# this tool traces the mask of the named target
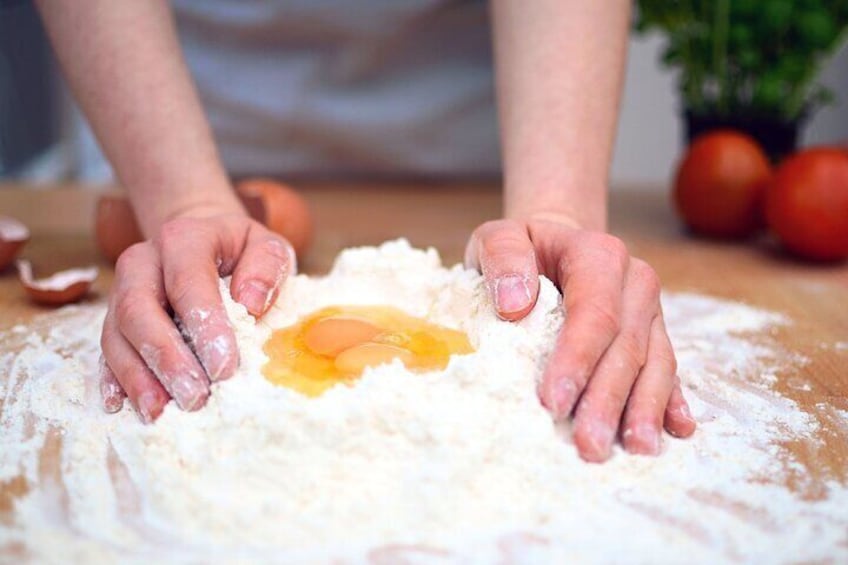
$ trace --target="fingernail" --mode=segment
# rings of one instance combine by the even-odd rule
[[[201,407],[208,395],[208,387],[200,380],[199,376],[193,373],[185,375],[181,375],[171,380],[166,388],[179,407],[183,410],[188,411],[192,411]]]
[[[568,417],[572,408],[577,394],[577,390],[573,381],[567,378],[561,378],[552,384],[551,397],[552,395],[552,411],[556,419],[564,419]]]
[[[522,311],[530,305],[531,301],[531,293],[525,277],[518,275],[512,275],[500,278],[494,280],[494,291],[495,303],[497,311],[503,313],[510,313]]]
[[[137,407],[137,412],[140,419],[144,424],[149,424],[153,422],[155,418],[155,414],[154,413],[157,408],[157,395],[151,391],[147,391],[140,394],[136,401]]]
[[[271,294],[271,288],[266,284],[257,280],[248,280],[241,284],[238,290],[238,301],[247,308],[250,313],[255,314],[261,314],[266,310]]]
[[[609,458],[615,433],[614,430],[605,424],[600,423],[596,423],[589,426],[587,433],[587,442],[590,453],[587,453],[589,460],[594,461],[604,461]]]
[[[650,455],[659,455],[661,447],[659,431],[655,427],[648,424],[640,424],[626,430],[624,434],[624,439],[626,440],[628,451],[633,454]]]
[[[108,413],[115,413],[121,410],[124,399],[124,395],[118,384],[110,380],[104,380],[102,379],[100,383],[100,389],[104,410]]]
[[[122,408],[125,395],[110,369],[105,363],[105,359],[101,356],[99,362],[99,390],[101,397],[103,408],[107,413],[113,413],[118,412]]]
[[[234,353],[230,340],[224,335],[218,335],[218,336],[202,345],[198,352],[198,357],[211,382],[230,376],[229,372],[232,368],[233,357],[238,355]]]

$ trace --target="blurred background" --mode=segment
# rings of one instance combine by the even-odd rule
[[[63,180],[109,181],[108,168],[81,164],[95,162],[96,146],[63,86],[37,16],[30,2],[0,2],[0,180],[14,179],[43,184]],[[685,123],[681,118],[682,109],[692,104],[679,93],[682,75],[685,79],[687,62],[675,50],[675,28],[660,14],[652,20],[640,22],[640,31],[632,34],[622,111],[613,167],[613,188],[619,190],[650,187],[666,191],[674,163],[685,146]],[[818,74],[820,81],[833,95],[831,101],[813,113],[800,127],[800,144],[845,143],[848,138],[848,50],[844,46],[828,58]],[[819,17],[818,23],[810,18],[805,33],[821,44],[821,51],[836,41],[825,42],[826,32],[837,34],[844,23],[834,22],[831,27]],[[743,44],[763,41],[743,24],[726,30],[731,48],[735,41],[742,42],[741,61],[750,55]],[[758,11],[745,17],[767,19],[766,25],[788,27],[798,14],[780,20],[780,12]],[[202,64],[191,52],[198,47],[189,43],[186,47],[192,69]],[[491,167],[484,163],[471,176],[492,175]],[[739,87],[751,90],[755,103],[760,92],[756,84]],[[650,13],[652,2],[640,2],[648,16],[657,16]],[[730,1],[730,10],[751,3]],[[809,74],[802,59],[796,57],[800,70]],[[185,8],[188,2],[177,2],[176,6]]]

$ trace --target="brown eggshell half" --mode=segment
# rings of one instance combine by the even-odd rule
[[[58,306],[71,303],[77,301],[87,294],[98,275],[98,269],[93,267],[60,271],[48,277],[37,279],[33,277],[32,267],[29,261],[21,260],[17,262],[20,282],[32,301],[40,304]]]
[[[302,257],[311,243],[313,235],[313,219],[309,206],[304,198],[289,186],[272,179],[264,178],[249,178],[236,183],[236,189],[250,215],[264,224],[271,230],[283,236],[291,243],[298,257]]]
[[[98,248],[106,259],[114,263],[124,250],[136,243],[143,241],[143,237],[128,199],[122,195],[105,194],[100,196],[97,203],[95,219],[95,237]]]
[[[30,231],[24,224],[13,218],[5,216],[0,216],[0,271],[4,270],[14,261],[18,254],[30,238]]]

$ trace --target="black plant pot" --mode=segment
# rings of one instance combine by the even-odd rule
[[[689,144],[698,136],[713,130],[722,129],[733,129],[747,134],[754,138],[761,145],[771,161],[776,164],[797,149],[798,145],[799,134],[804,122],[803,118],[790,122],[781,121],[773,119],[740,115],[728,116],[706,115],[699,114],[687,109],[684,113],[686,129],[686,139]]]

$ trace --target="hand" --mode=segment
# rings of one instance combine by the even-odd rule
[[[539,398],[557,420],[565,420],[574,412],[573,435],[579,453],[586,461],[601,462],[609,458],[618,431],[627,452],[654,456],[660,453],[662,427],[674,436],[689,437],[696,428],[676,375],[676,361],[664,324],[660,301],[660,282],[654,270],[643,261],[630,257],[622,241],[605,233],[583,230],[568,217],[552,214],[536,214],[525,221],[499,220],[485,223],[472,234],[466,253],[466,264],[481,269],[500,317],[514,322],[531,312],[539,292],[538,273],[548,276],[564,293],[563,305],[568,314],[539,387]]]
[[[222,214],[205,217],[181,217],[165,223],[155,239],[129,247],[119,258],[101,338],[103,357],[100,388],[105,409],[109,412],[119,412],[127,395],[144,423],[150,423],[156,419],[171,398],[182,410],[197,410],[205,404],[211,382],[231,377],[239,363],[237,344],[219,293],[219,276],[232,275],[230,290],[235,300],[244,305],[253,316],[261,316],[273,302],[285,277],[296,270],[295,255],[289,243],[260,224],[241,214]],[[182,334],[171,316],[178,316],[182,323]]]

